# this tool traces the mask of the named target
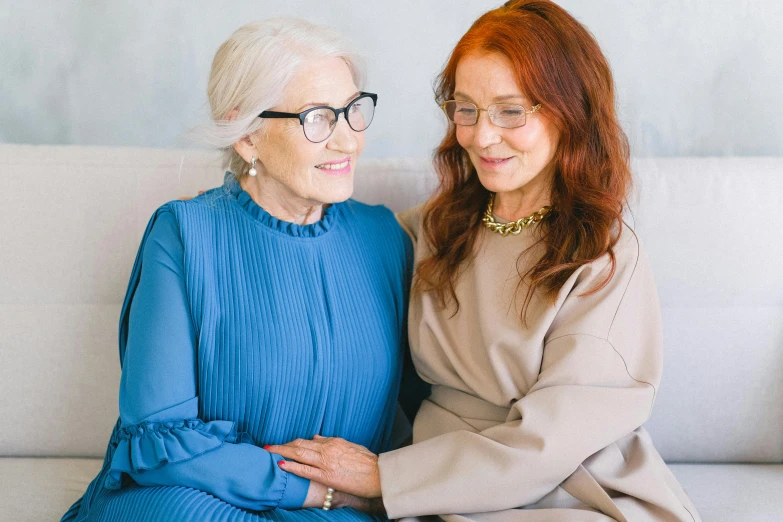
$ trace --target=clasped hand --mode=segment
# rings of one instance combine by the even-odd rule
[[[378,456],[363,447],[340,438],[315,436],[314,440],[297,439],[287,444],[266,446],[266,450],[291,460],[281,461],[280,467],[286,471],[307,479],[321,483],[338,491],[368,499],[376,499],[375,506],[383,506],[380,502],[381,492]]]

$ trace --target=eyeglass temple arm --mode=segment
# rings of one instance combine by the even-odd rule
[[[264,118],[275,119],[294,118],[298,119],[301,125],[304,126],[305,117],[305,113],[292,113],[272,111],[263,111],[258,117]]]
[[[270,118],[299,118],[299,113],[292,113],[272,111],[264,111],[258,115],[259,117]]]

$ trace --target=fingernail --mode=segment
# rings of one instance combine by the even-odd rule
[[[278,466],[282,468],[284,465],[286,461],[282,460],[278,462]]]
[[[265,445],[264,444],[263,449],[267,450],[272,446],[270,445]]]

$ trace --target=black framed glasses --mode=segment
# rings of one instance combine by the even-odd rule
[[[359,96],[353,100],[344,108],[336,109],[329,106],[320,106],[311,108],[299,113],[291,113],[272,111],[264,111],[259,114],[259,118],[298,118],[303,128],[304,135],[310,142],[319,143],[329,138],[333,132],[340,114],[342,113],[351,129],[357,132],[361,132],[368,128],[373,119],[377,100],[377,94],[364,92],[360,92]]]
[[[478,108],[476,105],[470,102],[454,100],[449,100],[440,106],[448,118],[457,125],[464,126],[472,126],[477,124],[480,112],[484,111],[488,112],[491,122],[496,125],[503,128],[517,128],[526,125],[526,115],[538,112],[541,108],[541,104],[534,105],[531,110],[527,110],[524,106],[516,104],[507,104],[503,103],[490,105],[485,109]]]

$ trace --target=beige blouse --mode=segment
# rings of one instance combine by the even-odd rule
[[[505,238],[482,227],[474,256],[457,282],[460,311],[439,309],[431,295],[412,295],[408,322],[412,354],[419,375],[434,386],[415,419],[412,445],[379,456],[383,500],[390,518],[438,515],[447,520],[515,521],[700,521],[697,512],[654,447],[642,424],[649,418],[660,380],[662,365],[661,319],[656,289],[649,264],[634,231],[625,225],[615,250],[617,269],[609,284],[592,296],[579,297],[604,279],[611,267],[608,255],[577,270],[561,288],[554,306],[535,296],[528,309],[526,328],[519,319],[526,289],[518,289],[520,276],[541,253],[539,244],[517,263],[520,253],[537,240],[535,227]],[[414,240],[417,263],[430,252],[421,235],[419,206],[398,216]]]

